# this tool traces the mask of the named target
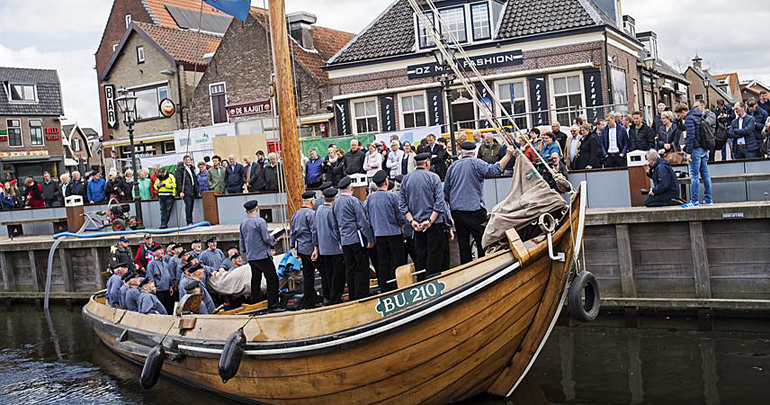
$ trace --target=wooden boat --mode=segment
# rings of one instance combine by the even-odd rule
[[[123,358],[142,364],[151,348],[161,343],[167,352],[162,368],[163,375],[241,401],[276,404],[406,404],[455,402],[484,392],[504,396],[511,394],[534,361],[545,342],[564,304],[572,266],[582,242],[586,192],[584,183],[574,194],[567,213],[552,234],[553,252],[564,252],[566,261],[552,260],[547,239],[543,237],[524,243],[512,229],[507,233],[510,248],[392,292],[334,306],[296,312],[260,315],[248,322],[249,315],[146,315],[108,307],[102,293],[95,294],[83,309],[83,315],[106,346]],[[236,377],[224,384],[218,373],[218,361],[228,335],[245,325],[244,332],[248,342]]]

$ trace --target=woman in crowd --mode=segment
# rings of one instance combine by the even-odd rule
[[[367,179],[370,182],[375,173],[382,168],[382,156],[378,150],[377,151],[377,146],[370,142],[367,147],[368,151],[365,157],[363,168],[366,171]]]
[[[10,209],[19,208],[23,205],[19,193],[19,191],[15,184],[15,179],[11,182],[6,182],[3,187],[2,208],[5,209]]]
[[[133,170],[127,169],[124,176],[122,185],[123,187],[123,200],[133,200],[135,182]]]
[[[202,196],[202,193],[209,190],[208,181],[208,170],[207,166],[205,162],[198,162],[198,168],[199,170],[197,174],[197,178],[199,186],[199,197]]]
[[[403,144],[403,155],[400,162],[401,164],[401,174],[405,176],[406,175],[414,170],[416,166],[415,158],[416,154],[412,147],[411,143],[405,141]]]
[[[520,134],[520,139],[519,143],[524,147],[524,156],[528,158],[532,164],[536,164],[537,160],[537,154],[535,150],[540,148],[540,131],[536,128],[532,128],[529,134],[529,138],[525,133]],[[529,143],[526,142],[527,136],[529,140]]]
[[[678,126],[674,124],[674,117],[672,111],[664,111],[661,116],[661,119],[663,124],[659,129],[657,148],[662,156],[671,152],[676,152],[679,150],[679,146],[681,135]]]
[[[336,151],[337,160],[334,163],[332,167],[332,177],[331,182],[333,186],[336,186],[340,179],[345,176],[344,159],[345,152],[342,148],[337,148]]]
[[[138,198],[142,200],[150,200],[152,197],[151,192],[150,181],[148,178],[148,174],[147,170],[140,170],[138,174],[139,176],[135,190],[135,198]]]
[[[392,140],[390,144],[391,149],[387,156],[386,166],[389,171],[389,176],[392,180],[397,176],[406,173],[402,173],[402,160],[404,156],[404,151],[399,149],[400,145],[399,140]]]
[[[42,197],[42,188],[40,184],[36,182],[32,176],[29,176],[25,181],[26,189],[27,187],[26,194],[25,205],[35,208],[44,207],[45,205],[44,201]]]
[[[542,143],[539,151],[541,156],[547,160],[549,160],[552,154],[556,153],[560,156],[562,155],[561,151],[557,142],[554,142],[554,137],[553,133],[549,132],[545,132],[542,136]]]
[[[580,143],[577,155],[575,159],[574,169],[579,170],[597,168],[599,167],[599,158],[601,154],[598,138],[594,135],[592,133],[590,125],[586,124],[580,126]]]
[[[109,200],[115,199],[117,200],[121,200],[124,193],[122,178],[118,176],[118,172],[113,169],[108,172],[108,179],[106,183],[105,189],[108,196]]]
[[[322,165],[322,169],[324,177],[324,181],[328,182],[332,182],[333,176],[332,170],[338,159],[335,146],[331,145],[327,149],[327,156],[325,156]]]

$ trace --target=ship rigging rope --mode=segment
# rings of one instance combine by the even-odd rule
[[[480,94],[470,82],[470,78],[466,76],[465,72],[458,67],[453,53],[449,52],[446,42],[440,33],[438,27],[442,28],[449,38],[449,43],[453,44],[451,49],[456,49],[460,54],[465,64],[469,67],[473,74],[480,82],[495,105],[512,125],[515,133],[521,131],[513,118],[503,106],[495,92],[491,89],[473,63],[448,25],[443,19],[433,0],[426,0],[435,20],[437,25],[432,22],[423,11],[417,0],[407,0],[418,18],[426,33],[434,43],[446,62],[460,82],[464,89],[468,92],[476,106],[481,110],[486,112],[486,120],[502,140],[505,145],[510,148],[515,146],[509,143],[505,136],[500,133],[501,123],[488,107],[482,104],[479,99]],[[521,137],[524,141],[534,152],[552,176],[557,176],[554,171],[530,141],[527,135]],[[452,133],[454,128],[448,128]]]

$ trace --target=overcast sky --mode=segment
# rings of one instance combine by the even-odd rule
[[[65,124],[77,122],[84,126],[92,127],[101,132],[96,76],[93,56],[99,43],[113,0],[0,0],[0,66],[51,68],[58,70],[64,96]],[[759,26],[770,20],[770,8],[766,7],[766,0],[677,0],[623,0],[623,12],[636,18],[637,31],[657,31],[661,57],[675,67],[686,68],[696,51],[704,60],[704,64],[716,72],[738,72],[741,80],[758,79],[770,84],[770,46],[766,45],[767,35]],[[318,16],[318,24],[357,33],[390,4],[393,0],[286,0],[287,12],[308,11]],[[253,5],[263,7],[267,0],[252,0]]]

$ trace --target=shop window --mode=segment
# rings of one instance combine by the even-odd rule
[[[417,94],[413,95],[401,96],[401,106],[402,126],[404,129],[409,128],[421,127],[426,126],[426,112],[424,99],[422,94]]]
[[[161,116],[159,108],[160,101],[168,97],[168,85],[163,85],[159,86],[140,89],[134,89],[130,92],[137,97],[136,104],[137,121],[162,117]]]
[[[163,149],[163,153],[166,154],[173,153],[176,151],[175,148],[175,142],[173,141],[166,141],[162,143]]]
[[[576,117],[580,115],[583,104],[582,99],[581,75],[576,74],[556,77],[552,77],[551,87],[551,91],[555,108],[555,119],[565,125],[570,125]]]
[[[629,103],[627,87],[626,72],[618,69],[611,69],[611,75],[613,102],[615,111],[622,113],[628,113],[628,103]],[[637,84],[635,80],[633,87],[635,93],[634,96],[634,103],[637,104],[638,97],[636,93],[637,89]]]
[[[8,142],[10,146],[15,147],[19,147],[23,146],[21,131],[21,120],[17,119],[7,120]]]
[[[695,97],[694,95],[695,100],[703,100],[704,98],[703,94],[695,94]]]
[[[378,123],[377,104],[375,99],[365,100],[353,103],[354,107],[355,134],[374,133],[378,132]]]
[[[32,84],[26,84],[10,83],[10,102],[37,102],[37,96],[36,85]]]
[[[526,107],[527,103],[524,82],[519,81],[515,82],[498,84],[498,96],[504,109],[513,119],[519,129],[524,129],[529,128],[527,109]],[[501,115],[502,123],[505,127],[511,125],[510,121]]]
[[[42,120],[29,120],[31,146],[44,146],[43,135]]]
[[[209,84],[210,98],[210,103],[212,119],[213,124],[224,123],[228,122],[229,117],[226,108],[226,85],[223,81],[222,83]]]
[[[473,28],[473,39],[474,41],[490,39],[491,35],[491,27],[488,3],[479,3],[471,5],[471,12]]]

